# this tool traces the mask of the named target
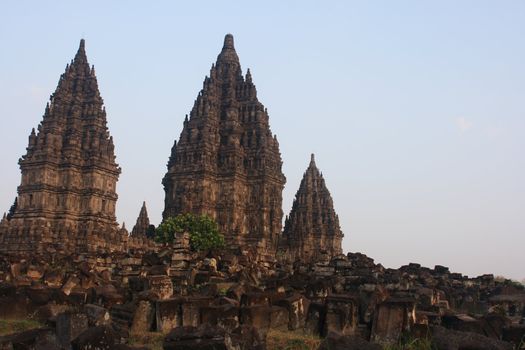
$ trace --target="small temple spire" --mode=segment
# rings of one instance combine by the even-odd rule
[[[288,251],[292,260],[298,259],[309,262],[316,261],[326,255],[332,257],[342,253],[342,239],[343,235],[339,225],[339,221],[334,209],[333,201],[322,174],[315,165],[315,156],[312,152],[309,167],[304,174],[295,198],[288,220],[286,220],[281,243],[281,247]]]
[[[131,236],[145,236],[148,231],[150,224],[146,206],[146,202],[144,201],[142,206],[138,217],[136,223],[131,232]]]

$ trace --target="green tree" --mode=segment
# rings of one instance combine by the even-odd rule
[[[190,238],[190,246],[192,250],[197,251],[207,250],[211,249],[224,247],[224,237],[219,231],[218,225],[213,219],[206,215],[196,215],[188,213],[186,214],[180,214],[175,217],[170,217],[164,220],[156,229],[156,241],[163,243],[172,243],[177,235],[188,231]]]

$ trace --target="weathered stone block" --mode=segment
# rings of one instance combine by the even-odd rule
[[[241,300],[241,305],[244,306],[265,305],[270,305],[270,295],[267,293],[259,292],[255,292],[257,293],[246,293],[242,295]]]
[[[61,349],[54,333],[51,329],[45,328],[37,328],[0,337],[0,349],[5,350],[21,349],[22,350],[28,349],[49,350],[57,350]]]
[[[117,344],[119,340],[118,334],[110,327],[106,325],[102,325],[100,326],[92,327],[87,329],[80,334],[71,342],[72,350],[109,350],[114,349]]]
[[[27,289],[27,295],[32,302],[36,305],[45,305],[55,297],[56,297],[56,290],[41,285],[37,286],[32,286]]]
[[[513,350],[513,344],[493,339],[474,333],[451,330],[438,326],[431,327],[433,345],[438,349],[455,350],[471,349],[482,350]]]
[[[179,327],[183,325],[182,316],[182,301],[179,299],[172,299],[170,300],[162,300],[156,302],[156,321],[157,331],[162,332],[166,332],[176,327]]]
[[[148,285],[148,289],[153,292],[158,296],[159,300],[165,300],[171,298],[173,295],[173,284],[171,278],[168,276],[147,276]]]
[[[148,332],[152,330],[153,324],[156,316],[154,307],[152,302],[146,300],[142,300],[138,302],[137,308],[135,311],[131,327],[131,333],[139,333]]]
[[[322,335],[322,329],[324,322],[326,311],[325,305],[317,303],[310,303],[308,310],[304,328],[306,333],[314,335]]]
[[[84,311],[88,318],[88,322],[90,326],[97,326],[109,323],[110,319],[110,315],[108,310],[98,305],[92,304],[86,304],[84,307]]]
[[[57,316],[58,315],[67,311],[70,309],[70,305],[56,304],[54,301],[45,305],[41,306],[37,308],[34,314],[34,318],[42,322],[46,322],[51,320],[55,321]],[[1,304],[1,299],[0,302]]]
[[[181,305],[182,309],[182,326],[191,326],[198,327],[201,323],[200,312],[201,308],[206,306],[210,304],[213,298],[203,297],[194,297],[190,298],[184,298]]]
[[[56,332],[58,341],[61,346],[66,349],[71,349],[71,341],[88,328],[88,318],[85,314],[77,313],[70,313],[66,312],[58,315],[56,322]]]
[[[241,324],[246,325],[252,326],[256,328],[261,332],[266,333],[270,327],[270,323],[272,308],[267,305],[257,305],[253,306],[247,306],[241,308]]]
[[[42,278],[45,272],[45,268],[41,266],[38,266],[30,265],[27,270],[27,274],[26,275],[33,280],[38,280]]]
[[[231,332],[232,342],[232,350],[267,350],[266,343],[266,338],[263,333],[258,330],[257,328],[245,325],[242,325],[237,328]]]
[[[323,334],[327,334],[330,332],[334,332],[345,335],[354,335],[356,332],[358,320],[358,304],[356,299],[352,295],[331,295],[326,298],[325,307],[326,305],[326,313]]]
[[[189,326],[183,327],[178,327],[172,330],[166,337],[163,343],[163,350],[233,350],[231,346],[231,337],[219,328],[205,325],[200,327],[193,327]]]
[[[288,326],[290,330],[300,329],[304,327],[309,304],[309,300],[305,297],[299,294],[296,294],[292,296],[278,301],[277,300],[276,305],[281,306],[287,309],[289,313],[289,322]]]
[[[47,286],[55,288],[57,287],[61,287],[63,282],[63,279],[64,275],[62,271],[47,271],[45,274],[44,278],[44,282]]]
[[[224,304],[217,306],[205,306],[201,308],[201,319],[203,324],[209,324],[220,328],[230,332],[237,328],[240,323],[240,310],[237,306],[229,304]]]
[[[169,266],[165,265],[156,265],[149,267],[147,270],[147,275],[150,276],[167,276],[168,274]]]
[[[525,324],[520,324],[522,325],[513,325],[503,328],[502,335],[502,339],[505,341],[510,342],[516,345],[517,346],[521,344],[525,338]]]
[[[132,277],[128,277],[128,285],[131,290],[135,292],[140,292],[146,290],[148,287],[148,281],[146,277],[138,276],[134,276]]]
[[[80,279],[79,279],[76,277],[72,276],[66,281],[62,287],[62,291],[65,295],[69,295],[75,286],[76,286],[80,283]]]
[[[284,330],[288,330],[289,318],[289,313],[287,309],[283,307],[275,306],[271,306],[270,309],[270,328],[273,329]]]
[[[371,340],[383,344],[389,344],[397,342],[399,338],[404,331],[409,331],[411,326],[414,322],[415,312],[415,304],[413,299],[390,299],[378,305],[374,317],[371,335]]]

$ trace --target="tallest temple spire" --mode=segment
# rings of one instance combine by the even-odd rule
[[[117,197],[115,190],[120,171],[115,159],[113,140],[107,127],[106,114],[94,70],[90,68],[85,49],[85,41],[82,39],[75,57],[60,78],[57,87],[45,109],[44,115],[37,132],[31,131],[26,154],[19,161],[22,177],[21,184],[18,188],[18,205],[9,221],[9,228],[7,232],[0,235],[0,249],[36,249],[46,242],[52,242],[63,245],[81,245],[82,250],[93,246],[97,240],[90,239],[93,235],[102,234],[109,238],[116,230],[115,208]],[[8,243],[2,244],[1,240],[8,238]],[[9,247],[13,242],[17,248]],[[31,239],[27,238],[28,228]]]
[[[190,114],[190,118],[183,123],[183,129],[170,157],[168,171],[163,180],[166,194],[165,199],[164,219],[183,213],[208,214],[217,221],[229,247],[237,247],[244,251],[253,250],[263,259],[274,259],[278,238],[282,225],[282,191],[286,180],[282,172],[282,163],[277,140],[270,130],[268,112],[257,98],[256,89],[249,74],[244,78],[231,34],[227,34],[215,65],[211,69],[210,76],[204,79],[203,88],[198,95]]]

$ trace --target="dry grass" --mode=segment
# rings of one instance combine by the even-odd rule
[[[289,331],[269,330],[267,337],[267,350],[317,350],[321,342],[320,338],[316,336],[308,335],[301,331]]]
[[[28,330],[37,328],[42,327],[42,324],[34,320],[28,319],[0,319],[0,336],[8,335],[11,334]]]
[[[129,345],[138,346],[142,346],[146,347],[151,350],[161,350],[163,349],[162,345],[165,334],[158,332],[144,332],[140,333],[133,333],[129,339]]]
[[[409,339],[384,347],[385,350],[432,350],[433,348],[431,340],[425,339],[416,338],[414,339]]]

